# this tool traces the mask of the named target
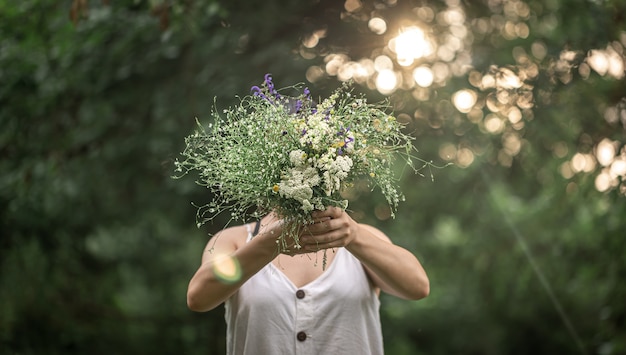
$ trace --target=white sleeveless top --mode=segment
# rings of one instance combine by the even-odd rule
[[[344,355],[376,355],[383,354],[383,343],[379,312],[379,299],[366,274],[359,260],[343,248],[338,248],[335,257],[328,267],[318,278],[299,289],[275,266],[271,262],[242,285],[240,289],[225,302],[225,318],[227,326],[227,355],[311,355],[315,354]],[[248,240],[253,236],[249,229]]]

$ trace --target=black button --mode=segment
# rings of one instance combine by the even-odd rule
[[[296,293],[296,297],[299,299],[303,299],[305,296],[305,292],[302,290],[298,290]]]
[[[302,342],[306,340],[307,336],[305,332],[301,331],[297,333],[297,340]]]

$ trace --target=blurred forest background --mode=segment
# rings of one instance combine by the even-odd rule
[[[201,315],[186,309],[186,285],[199,263],[208,234],[221,228],[219,223],[196,228],[194,203],[208,202],[207,192],[190,178],[172,180],[173,164],[198,119],[206,122],[213,106],[228,107],[271,72],[278,88],[303,81],[315,96],[325,97],[344,80],[353,80],[372,103],[388,97],[399,120],[407,124],[423,159],[452,166],[420,176],[402,173],[400,182],[407,199],[392,220],[379,193],[354,192],[353,216],[378,227],[419,256],[431,278],[431,296],[412,303],[383,295],[381,310],[387,354],[626,354],[626,84],[625,75],[626,3],[620,0],[377,0],[262,0],[118,0],[0,0],[0,354],[224,354],[223,308]]]

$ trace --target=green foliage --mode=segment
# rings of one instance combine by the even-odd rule
[[[221,310],[198,316],[185,307],[186,284],[198,265],[208,234],[220,229],[225,219],[197,230],[193,203],[204,204],[211,198],[189,178],[172,182],[175,158],[195,125],[194,118],[209,119],[215,96],[219,107],[227,107],[268,71],[285,83],[304,82],[306,68],[319,61],[323,52],[340,50],[356,58],[384,45],[383,37],[371,35],[356,13],[347,13],[342,2],[267,1],[261,4],[243,1],[172,2],[136,0],[120,2],[25,0],[16,2],[0,1],[0,347],[8,353],[34,354],[175,353],[224,353],[224,328]],[[626,82],[572,70],[569,77],[554,69],[563,49],[579,52],[574,64],[580,65],[586,51],[603,48],[624,36],[624,6],[621,1],[528,1],[529,38],[509,41],[492,34],[475,33],[473,64],[479,70],[515,64],[514,54],[538,41],[545,45],[547,56],[536,63],[541,74],[532,81],[535,105],[520,134],[522,150],[504,166],[496,159],[504,144],[502,134],[487,133],[455,110],[447,99],[466,84],[466,78],[451,80],[427,101],[418,103],[408,92],[391,97],[399,118],[406,117],[421,157],[436,160],[444,144],[475,147],[475,161],[466,168],[454,167],[433,171],[435,182],[404,172],[400,183],[407,198],[392,220],[383,195],[355,188],[352,215],[379,227],[421,259],[431,279],[431,296],[417,303],[383,296],[382,313],[387,354],[520,354],[587,353],[616,354],[626,352],[625,220],[626,200],[614,190],[600,194],[594,187],[594,174],[563,175],[562,168],[576,152],[591,152],[602,137],[626,141],[623,123],[604,120],[605,109],[619,104],[626,91]],[[463,2],[471,18],[488,18],[505,12],[499,2]],[[320,27],[327,30],[317,52],[298,48],[299,41]],[[327,77],[309,88],[324,98],[338,85]],[[407,14],[408,1],[391,8],[389,15]],[[381,96],[362,88],[372,103]],[[364,11],[374,11],[374,2],[363,1]],[[432,2],[433,8],[444,9],[443,2]]]
[[[207,320],[217,324],[221,318],[218,311],[200,320],[191,316],[185,305],[185,286],[199,262],[207,232],[195,229],[194,210],[189,201],[206,199],[190,182],[173,184],[173,158],[182,147],[182,139],[194,126],[193,116],[206,116],[213,96],[249,86],[249,81],[265,72],[264,63],[281,53],[269,45],[256,53],[263,58],[251,60],[236,54],[238,37],[250,29],[224,26],[229,10],[214,2],[192,7],[165,31],[161,31],[158,18],[152,16],[146,3],[130,2],[126,5],[90,4],[88,16],[73,24],[68,20],[69,4],[52,1],[23,1],[16,5],[2,4],[1,41],[0,138],[0,208],[2,225],[0,295],[0,348],[19,353],[195,353],[206,353]],[[216,331],[214,344],[220,344],[220,331]],[[243,75],[228,77],[238,70]]]

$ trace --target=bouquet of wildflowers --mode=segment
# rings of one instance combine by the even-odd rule
[[[297,237],[298,227],[311,221],[310,213],[314,210],[323,210],[330,206],[348,208],[348,201],[342,197],[342,191],[359,179],[368,179],[371,188],[379,188],[394,212],[401,198],[391,165],[397,153],[416,171],[411,159],[414,150],[411,137],[401,132],[402,125],[383,110],[387,107],[368,104],[365,97],[352,94],[348,84],[344,84],[329,97],[316,104],[308,89],[297,86],[276,90],[269,73],[261,87],[252,87],[252,94],[241,99],[238,106],[224,110],[222,116],[213,110],[213,122],[206,128],[199,123],[197,131],[186,138],[186,148],[182,153],[183,159],[175,162],[178,178],[194,170],[200,175],[197,183],[211,190],[213,197],[212,202],[198,208],[198,225],[211,220],[224,211],[230,212],[231,220],[245,220],[249,218],[259,218],[272,211],[286,220],[292,228],[278,238],[279,248],[285,248],[287,237],[294,238],[296,247],[300,245]],[[286,90],[297,91],[296,95],[284,95]]]

